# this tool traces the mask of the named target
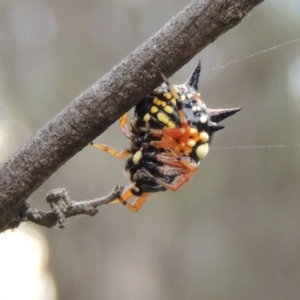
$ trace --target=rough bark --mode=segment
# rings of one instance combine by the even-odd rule
[[[135,50],[109,72],[87,89],[50,121],[1,165],[0,170],[0,232],[18,226],[21,220],[20,214],[27,198],[34,191],[62,165],[95,138],[103,132],[115,121],[148,93],[162,82],[158,68],[168,77],[180,68],[205,47],[217,39],[221,35],[239,23],[245,15],[263,0],[198,0],[192,2],[176,16],[171,19],[164,27]]]

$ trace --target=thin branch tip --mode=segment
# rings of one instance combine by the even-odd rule
[[[80,215],[86,215],[93,216],[97,214],[101,205],[108,204],[120,196],[124,188],[123,186],[118,184],[113,189],[109,194],[103,197],[92,200],[76,202],[77,201],[71,201],[69,196],[65,188],[59,188],[51,190],[46,197],[47,204],[48,202],[52,211],[46,212],[47,211],[42,211],[32,208],[26,203],[26,209],[23,210],[22,215],[21,222],[28,222],[29,221],[38,225],[43,226],[49,228],[56,226],[61,229],[65,228],[68,219],[75,216]]]

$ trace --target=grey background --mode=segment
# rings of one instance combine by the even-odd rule
[[[243,22],[208,47],[169,80],[173,83],[183,83],[201,58],[203,69],[200,86],[203,101],[211,108],[244,107],[241,112],[224,122],[227,128],[215,135],[210,153],[190,182],[178,191],[153,194],[139,212],[135,214],[118,205],[103,207],[95,218],[82,217],[71,220],[65,230],[41,230],[46,237],[50,248],[49,270],[53,274],[59,299],[232,299],[299,299],[300,291],[300,204],[299,199],[300,149],[289,145],[299,145],[300,83],[300,44],[299,40],[300,6],[296,1],[267,0],[253,11]],[[0,2],[0,157],[2,161],[45,123],[80,93],[108,71],[182,9],[189,1],[124,0],[104,1],[75,1],[11,0]],[[90,199],[107,194],[117,183],[130,184],[123,170],[124,162],[87,146],[49,179],[30,199],[32,205],[39,208],[47,208],[43,202],[46,194],[51,188],[65,187],[70,193],[73,200]],[[128,142],[115,124],[96,140],[120,150],[128,146]],[[285,145],[281,147],[256,148],[264,145]],[[231,146],[252,146],[240,149]],[[266,51],[274,46],[278,46],[275,50]]]

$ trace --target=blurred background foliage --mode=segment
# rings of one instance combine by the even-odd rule
[[[203,101],[211,108],[244,107],[240,113],[224,122],[226,128],[215,135],[210,153],[190,182],[178,191],[153,194],[139,212],[135,214],[118,205],[102,207],[96,218],[82,217],[71,220],[65,230],[49,230],[26,224],[13,232],[2,234],[0,241],[0,257],[7,248],[5,259],[13,273],[13,279],[9,280],[2,261],[0,271],[11,288],[1,299],[21,299],[13,294],[19,284],[14,274],[21,272],[26,275],[19,280],[33,280],[34,274],[29,274],[20,262],[12,268],[14,257],[24,255],[24,262],[36,258],[35,251],[46,253],[40,260],[41,266],[35,274],[47,274],[40,283],[28,284],[22,291],[23,299],[183,299],[300,299],[300,203],[299,199],[300,153],[299,143],[300,89],[300,6],[297,0],[266,0],[254,10],[237,26],[208,47],[171,78],[172,83],[181,83],[190,75],[198,60],[203,60],[200,87]],[[1,0],[0,5],[0,161],[4,160],[75,97],[108,71],[182,9],[189,2],[181,0],[133,0],[87,1]],[[51,188],[66,187],[73,200],[91,199],[107,194],[118,182],[127,185],[129,181],[123,170],[124,162],[87,146],[57,172],[29,198],[33,207],[48,209],[44,202],[45,196]],[[96,140],[120,150],[128,146],[128,142],[114,125]],[[29,239],[35,238],[34,250],[24,254],[24,243],[9,243],[8,236],[17,241],[22,232]]]

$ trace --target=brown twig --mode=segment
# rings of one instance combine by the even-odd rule
[[[50,212],[41,211],[39,210],[27,207],[22,214],[21,221],[24,222],[29,221],[42,226],[46,227],[51,228],[57,225],[60,228],[64,228],[66,224],[68,218],[80,215],[86,215],[93,216],[98,213],[98,209],[100,205],[108,204],[112,201],[118,198],[121,194],[123,190],[123,186],[117,185],[108,195],[101,198],[79,202],[71,201],[69,196],[67,192],[64,188],[56,189],[49,192],[46,197],[46,201],[50,204],[51,210]]]

